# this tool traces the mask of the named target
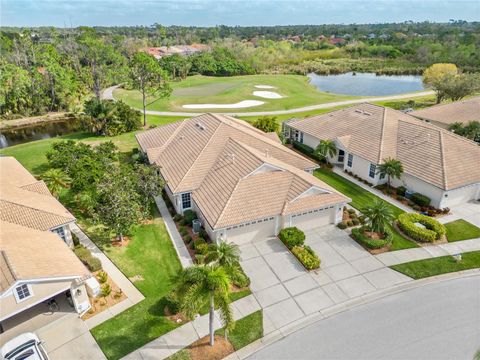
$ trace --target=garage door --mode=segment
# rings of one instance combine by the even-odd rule
[[[328,209],[320,210],[316,210],[300,214],[292,215],[291,224],[297,227],[302,230],[308,230],[313,228],[322,226],[327,225],[333,223],[335,208]]]
[[[275,217],[270,217],[262,220],[227,228],[226,232],[227,242],[233,242],[240,245],[253,241],[266,239],[266,238],[275,236]]]

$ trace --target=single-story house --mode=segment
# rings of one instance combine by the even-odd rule
[[[84,284],[84,280],[90,277],[90,273],[71,250],[72,239],[69,226],[75,219],[51,194],[43,181],[37,181],[14,157],[0,157],[0,323],[30,308],[62,293],[70,293],[76,312],[82,313],[88,310],[90,306]]]
[[[152,129],[136,135],[138,143],[150,162],[159,166],[161,174],[165,181],[165,189],[178,214],[190,209],[195,211],[212,240],[217,241],[226,240],[238,243],[274,236],[284,227],[295,226],[304,229],[341,222],[343,206],[350,200],[312,175],[317,164],[283,146],[275,133],[264,133],[246,122],[225,115],[205,114],[199,116]]]
[[[408,113],[415,117],[446,129],[453,124],[457,122],[465,125],[471,121],[480,121],[480,95],[472,98],[468,99],[445,104],[440,104]]]
[[[404,172],[401,179],[393,181],[394,186],[405,186],[410,192],[418,192],[431,198],[431,205],[440,208],[450,207],[480,198],[480,147],[475,143],[444,129],[419,120],[401,112],[385,107],[365,103],[343,109],[303,119],[292,119],[284,123],[285,136],[315,149],[321,140],[334,140],[338,151],[329,161],[344,169],[352,172],[361,178],[375,185],[383,184],[388,180],[377,172],[377,166],[387,158],[394,158],[402,161]]]

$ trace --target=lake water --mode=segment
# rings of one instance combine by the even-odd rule
[[[78,122],[69,120],[70,121],[59,121],[46,123],[25,127],[6,130],[2,130],[0,133],[0,148],[4,148],[15,145],[37,140],[46,139],[76,132],[79,128]]]
[[[380,75],[378,76],[373,73],[354,73],[353,72],[336,75],[318,75],[313,73],[306,75],[310,78],[310,83],[316,87],[320,91],[337,94],[361,96],[380,96],[400,94],[423,90],[424,87],[421,76],[409,75],[396,76]]]

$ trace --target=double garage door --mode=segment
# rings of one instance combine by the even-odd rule
[[[262,220],[227,228],[226,232],[227,242],[233,242],[240,245],[253,241],[258,240],[262,240],[271,237],[275,236],[275,217],[270,217]]]
[[[302,230],[308,230],[313,228],[327,225],[333,223],[335,212],[335,208],[333,207],[331,208],[321,209],[294,215],[292,215],[291,222],[291,226],[294,226]]]

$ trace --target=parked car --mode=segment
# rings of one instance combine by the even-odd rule
[[[2,359],[9,360],[50,360],[39,338],[33,333],[28,332],[18,336],[11,340],[6,343],[1,349]]]

